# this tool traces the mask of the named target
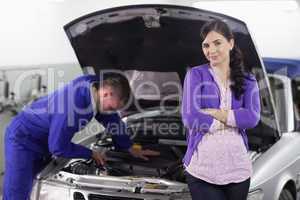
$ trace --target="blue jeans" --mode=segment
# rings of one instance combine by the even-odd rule
[[[187,172],[185,172],[186,176],[186,180],[193,199],[194,200],[243,200],[247,200],[247,197],[250,184],[250,178],[242,182],[238,183],[232,183],[224,185],[217,185],[206,182],[191,175]]]

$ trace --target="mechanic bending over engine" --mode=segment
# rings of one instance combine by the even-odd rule
[[[159,152],[134,148],[128,134],[127,134],[125,125],[116,111],[123,107],[128,102],[130,95],[130,87],[126,78],[120,74],[114,73],[107,73],[102,76],[100,82],[100,76],[90,75],[84,75],[73,80],[63,87],[46,96],[41,98],[24,108],[11,122],[6,129],[5,140],[5,167],[3,200],[28,200],[33,185],[33,181],[36,176],[50,161],[51,156],[70,158],[77,158],[94,159],[99,166],[105,164],[105,156],[98,152],[89,149],[85,147],[71,142],[73,135],[86,125],[93,117],[105,127],[112,135],[113,142],[116,149],[123,150],[128,150],[132,156],[148,160],[147,156],[158,156]]]

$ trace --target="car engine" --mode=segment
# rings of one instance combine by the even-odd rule
[[[132,156],[129,152],[121,151],[117,151],[113,149],[112,144],[111,146],[101,140],[100,144],[94,144],[94,148],[101,149],[101,151],[105,151],[106,158],[106,162],[105,166],[97,166],[93,160],[73,160],[62,170],[73,174],[84,175],[96,175],[125,176],[131,176],[156,177],[183,182],[185,181],[184,176],[184,171],[182,163],[182,160],[184,152],[184,148],[177,146],[173,146],[160,144],[144,145],[143,146],[144,149],[149,149],[161,152],[160,153],[160,156],[150,157],[149,156],[149,160],[144,160],[140,158],[136,158]]]

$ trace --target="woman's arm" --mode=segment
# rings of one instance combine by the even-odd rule
[[[200,131],[207,132],[209,129],[213,121],[213,117],[207,114],[199,112],[199,109],[201,109],[201,84],[203,84],[201,79],[201,75],[195,70],[192,69],[187,72],[184,83],[182,104],[181,111],[181,112],[183,124],[189,129],[196,129]]]
[[[236,125],[238,128],[245,129],[254,128],[258,123],[260,119],[260,113],[261,109],[260,102],[260,98],[258,84],[254,76],[248,82],[246,90],[243,98],[244,106],[241,108],[237,109],[233,109],[234,116],[236,121]]]
[[[200,112],[208,114],[213,117],[217,120],[229,126],[235,127],[243,129],[254,128],[257,124],[259,122],[260,116],[260,105],[259,90],[257,82],[254,77],[248,82],[247,86],[243,99],[244,105],[242,108],[230,110],[216,109],[204,109],[200,110]]]

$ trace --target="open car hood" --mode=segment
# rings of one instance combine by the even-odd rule
[[[274,110],[274,104],[270,97],[270,91],[263,66],[258,55],[254,44],[245,23],[234,18],[216,13],[188,7],[167,5],[135,5],[108,9],[96,12],[79,18],[64,26],[64,28],[71,43],[82,68],[93,67],[97,74],[102,70],[109,70],[113,69],[125,71],[132,70],[155,72],[177,72],[181,81],[183,81],[187,68],[205,63],[207,62],[202,52],[200,34],[200,29],[204,23],[213,19],[218,19],[225,20],[234,32],[235,38],[235,42],[241,49],[244,55],[244,60],[245,66],[255,73],[260,86],[261,102],[263,102],[264,110],[261,115],[262,119],[267,119],[267,124],[261,121],[256,128],[251,130],[249,141],[257,141],[257,145],[261,145],[262,141],[270,141],[277,140],[280,135],[277,121]],[[139,123],[143,120],[149,119],[151,123],[161,122],[161,119],[155,119],[156,115],[161,117],[162,113],[153,110],[139,114],[132,114],[126,118],[127,124]],[[59,158],[52,161],[43,172],[39,175],[38,179],[44,179],[59,171],[68,161],[68,159]],[[88,136],[79,143],[85,146],[89,146],[97,139],[96,136]],[[172,122],[172,118],[168,117],[168,122]]]
[[[64,26],[65,31],[70,41],[82,68],[89,67],[93,67],[96,73],[104,69],[156,71],[165,72],[177,72],[182,80],[186,72],[186,68],[202,64],[207,62],[202,52],[201,46],[200,31],[201,27],[204,23],[213,19],[223,19],[232,29],[236,38],[236,43],[244,53],[246,66],[250,68],[255,67],[261,67],[260,60],[245,23],[231,17],[212,12],[189,7],[169,5],[135,5],[131,6],[117,7],[103,10],[83,16],[75,20]]]

